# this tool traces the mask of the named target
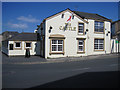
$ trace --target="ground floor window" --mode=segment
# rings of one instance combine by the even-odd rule
[[[94,42],[94,49],[97,50],[104,50],[104,39],[95,39]]]
[[[15,42],[15,48],[21,48],[21,42]]]
[[[63,52],[63,40],[51,40],[51,51],[54,52]]]
[[[13,44],[9,44],[9,50],[13,50]]]
[[[78,52],[84,52],[85,47],[83,46],[85,45],[84,42],[86,40],[78,40]]]
[[[31,42],[26,42],[25,47],[27,48],[31,48]]]

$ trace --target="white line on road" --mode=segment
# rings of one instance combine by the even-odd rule
[[[118,66],[118,64],[110,64],[112,65],[108,65],[111,66]]]
[[[75,71],[84,70],[91,69],[89,67],[87,68],[83,68],[71,70],[71,71]]]

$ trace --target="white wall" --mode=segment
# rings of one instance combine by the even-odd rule
[[[22,42],[22,50],[9,50],[8,55],[11,56],[21,55],[25,55],[26,49],[25,51],[24,46],[25,42],[23,40]],[[39,55],[39,50],[40,52],[39,46],[39,42],[33,41],[32,42],[32,50],[30,50],[30,55],[37,55],[35,54]],[[9,44],[14,44],[14,41],[9,41]],[[38,44],[36,48],[36,42]]]
[[[69,56],[67,57],[74,56],[84,56],[88,54],[84,53],[85,54],[77,54],[77,50],[78,46],[77,47],[78,42],[77,42],[76,38],[86,38],[86,37],[86,35],[78,35],[78,22],[80,22],[85,23],[85,31],[87,27],[87,24],[86,23],[79,19],[75,16],[74,15],[74,19],[71,19],[71,27],[76,27],[76,31],[65,30],[64,32],[64,30],[60,30],[59,27],[61,26],[65,26],[65,24],[67,20],[70,15],[70,14],[69,12],[65,12],[64,14],[64,18],[61,18],[61,15],[59,15],[53,18],[46,21],[46,40],[45,38],[46,42],[45,40],[46,45],[45,56],[46,58],[49,57],[53,58],[58,57],[64,57]],[[49,54],[50,50],[50,41],[49,36],[53,34],[60,34],[65,36],[64,46],[65,44],[64,50],[65,54],[64,55],[60,54],[53,54],[51,55]],[[54,27],[53,28],[50,34],[48,31],[50,26]],[[85,51],[86,52],[87,52],[87,49],[85,49]],[[86,44],[87,38],[85,41]],[[87,45],[85,45],[85,47],[86,48]]]
[[[71,27],[76,27],[76,31],[65,30],[64,32],[64,30],[60,30],[59,27],[61,26],[65,26],[65,24],[69,16],[72,15],[68,11],[64,13],[64,18],[61,18],[61,14],[53,18],[46,20],[46,22],[44,24],[46,25],[45,30],[45,58],[50,57],[48,58],[64,57],[69,56],[67,57],[74,56],[84,56],[91,55],[102,54],[109,53],[111,52],[111,48],[110,43],[111,43],[110,38],[111,40],[110,36],[110,32],[107,37],[106,35],[108,32],[109,30],[111,33],[111,29],[110,26],[111,28],[110,22],[105,21],[104,24],[105,22],[105,34],[95,34],[94,31],[94,20],[90,19],[85,19],[89,22],[88,24],[81,19],[80,19],[75,16],[74,15],[74,19],[71,19]],[[65,54],[64,55],[62,54],[53,54],[51,55],[49,54],[50,50],[50,38],[49,40],[50,35],[54,35],[52,34],[60,34],[65,36],[65,40],[64,44],[65,44],[64,50]],[[105,46],[105,50],[103,51],[94,51],[94,38],[104,38],[105,44],[104,42]],[[85,53],[81,54],[77,54],[77,49],[78,47],[76,38],[86,38],[85,43]],[[85,30],[87,29],[89,30],[86,35],[78,35],[78,22],[80,22],[84,23],[85,27],[84,31]],[[48,32],[50,27],[51,26],[54,28],[51,31],[51,33]]]
[[[111,26],[110,22],[105,22],[105,37],[104,35],[105,39],[105,49],[106,53],[111,53],[111,34],[110,32],[107,37],[107,34],[109,30],[111,33]]]

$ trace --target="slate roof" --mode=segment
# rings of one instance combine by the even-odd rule
[[[111,20],[98,14],[91,13],[81,12],[77,11],[73,11],[73,12],[84,19],[84,18],[91,19],[102,20],[107,21],[111,21]]]
[[[77,11],[73,11],[68,8],[66,10],[69,10],[73,12],[77,15],[83,19],[87,18],[88,19],[102,20],[106,21],[110,21],[111,23],[112,20],[98,14],[91,13],[81,12]],[[65,11],[64,9],[63,11],[61,11],[48,17],[43,20],[44,22],[45,20],[45,19],[49,18],[62,12]]]
[[[119,20],[112,22],[112,24],[119,22],[120,22],[120,18]]]
[[[6,40],[9,41],[37,41],[37,33],[19,33],[19,34],[8,39]]]
[[[18,32],[16,31],[6,31],[2,33],[2,35],[7,34],[18,34]]]

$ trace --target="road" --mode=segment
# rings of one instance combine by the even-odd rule
[[[98,75],[98,74],[96,74],[98,71],[99,75],[102,75],[97,78],[102,78],[104,76],[104,74],[101,74],[100,72],[104,72],[105,74],[106,72],[114,72],[114,71],[118,71],[118,66],[120,66],[118,65],[118,60],[119,60],[119,58],[120,58],[119,55],[108,55],[103,57],[94,58],[89,60],[89,59],[86,59],[87,60],[71,61],[71,62],[59,62],[59,63],[44,63],[44,64],[3,64],[3,67],[2,68],[3,71],[2,71],[3,73],[2,74],[3,75],[3,78],[2,79],[4,80],[2,82],[3,87],[2,88],[31,88],[31,87],[37,87],[37,86],[43,85],[44,86],[44,84],[49,83],[54,81],[61,80],[61,79],[64,79],[69,77],[72,77],[77,75],[83,75],[84,76],[84,74],[85,74],[85,76],[87,75],[85,73],[93,73],[93,76],[92,77],[94,76],[95,77],[95,75]],[[108,80],[109,83],[110,80],[108,80],[110,78],[113,77],[113,79],[115,78],[116,80],[118,79],[117,76],[114,75],[113,76],[109,76],[110,75],[110,73],[106,74],[105,75],[108,75],[109,78],[106,79]],[[110,86],[110,87],[116,87],[116,85]],[[117,83],[117,81],[114,82],[113,81],[110,82]],[[79,81],[82,81],[82,79],[80,79],[80,80],[78,79]],[[88,74],[89,77],[91,74],[90,75]],[[69,87],[72,87],[72,86],[69,86]],[[82,82],[80,82],[81,84]],[[73,85],[75,84],[73,83]],[[89,81],[88,82],[90,83]]]

